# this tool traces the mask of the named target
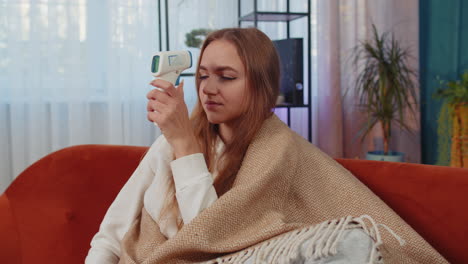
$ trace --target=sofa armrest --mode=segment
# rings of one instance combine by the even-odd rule
[[[117,194],[134,171],[148,147],[105,145],[80,145],[61,149],[42,158],[23,171],[9,186],[0,200],[0,263],[47,263],[51,262],[73,264],[83,263],[89,249],[91,239],[98,229],[104,215]]]
[[[6,193],[0,196],[0,232],[2,239],[0,239],[0,262],[4,263],[17,264],[21,263],[21,252],[19,235],[12,210],[10,206],[10,203]]]

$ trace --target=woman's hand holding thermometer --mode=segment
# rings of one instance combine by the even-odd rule
[[[188,110],[184,100],[183,80],[177,88],[174,87],[178,82],[179,77],[182,71],[191,67],[192,63],[191,54],[189,51],[168,51],[156,53],[153,57],[152,68],[151,66],[152,75],[157,78],[150,83],[155,88],[146,95],[149,100],[147,108],[148,114],[148,119],[161,129],[161,131],[173,148],[176,158],[200,152],[200,148],[194,134],[192,125],[189,119]]]

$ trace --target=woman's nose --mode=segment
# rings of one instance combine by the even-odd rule
[[[208,94],[212,94],[210,95],[216,94],[218,93],[218,89],[217,84],[212,81],[208,80],[202,88],[203,93]]]

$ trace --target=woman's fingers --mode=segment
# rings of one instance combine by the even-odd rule
[[[149,83],[153,86],[164,90],[170,97],[178,95],[176,89],[173,84],[167,81],[160,79],[156,79]]]
[[[160,110],[157,109],[153,111],[148,111],[147,114],[147,119],[152,122],[156,122],[160,128],[164,127],[171,121],[172,117],[165,108],[161,108]]]
[[[160,128],[167,125],[174,128],[172,130],[181,125],[176,121],[188,119],[188,114],[186,110],[186,106],[184,101],[183,86],[183,80],[176,89],[170,82],[158,79],[151,82],[151,85],[164,90],[154,89],[147,93],[147,97],[149,100],[147,104],[147,117],[149,121],[156,122]],[[175,122],[170,124],[171,120]]]
[[[155,121],[156,123],[156,117],[154,113],[155,112],[152,112],[148,111],[147,114],[147,120],[154,123]]]
[[[149,100],[147,104],[147,110],[148,112],[152,112],[156,111],[160,113],[167,112],[167,110],[172,108],[171,105],[161,101],[157,100]]]
[[[149,100],[147,104],[147,112],[152,112],[156,111],[156,101],[154,100]]]
[[[147,99],[151,100],[155,100],[160,101],[166,103],[170,101],[171,99],[171,98],[166,92],[160,91],[158,89],[154,89],[147,93]]]
[[[181,95],[183,101],[184,99],[184,80],[182,80],[179,84],[177,88],[179,94]]]
[[[147,104],[147,112],[148,112],[147,116],[148,120],[153,122],[157,121],[156,118],[157,117],[162,115],[160,114],[165,114],[167,113],[169,108],[168,105],[160,101],[156,100],[149,100]]]

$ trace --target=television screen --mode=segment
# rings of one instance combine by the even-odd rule
[[[280,104],[289,105],[293,104],[296,105],[303,105],[303,38],[289,38],[291,39],[275,40],[273,42],[278,52],[281,62],[280,69],[281,67],[281,76],[280,93],[284,98],[284,102]]]

